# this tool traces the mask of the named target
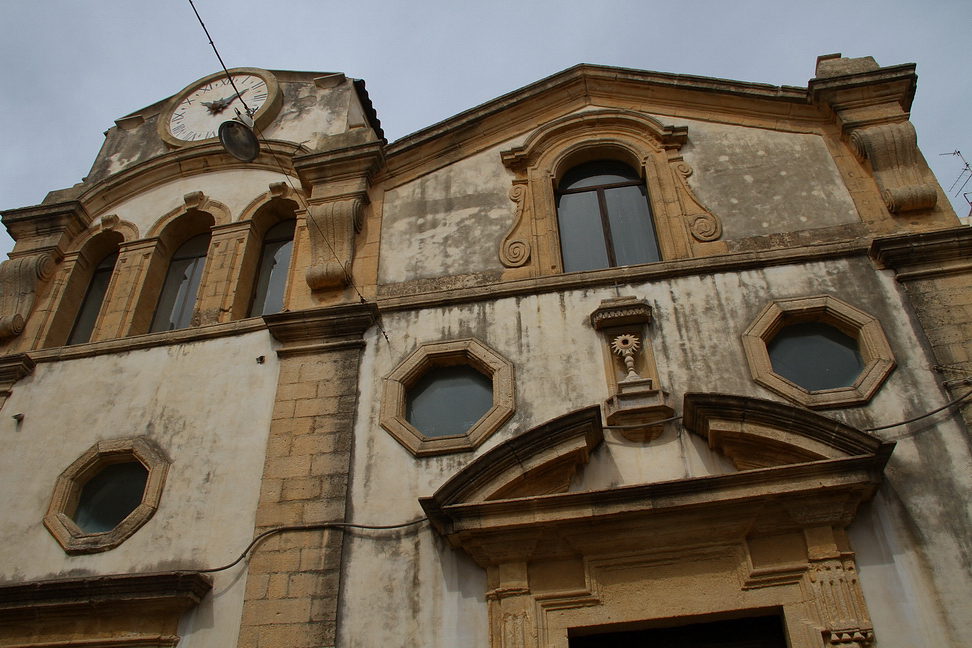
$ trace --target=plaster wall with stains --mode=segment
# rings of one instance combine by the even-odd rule
[[[754,237],[813,230],[831,230],[831,237],[861,236],[860,217],[822,134],[778,131],[711,122],[660,117],[667,124],[688,127],[688,140],[679,153],[695,169],[688,182],[703,204],[722,220],[724,242],[737,242]],[[521,136],[387,190],[383,196],[380,282],[384,284],[426,280],[451,275],[502,272],[498,250],[514,218],[514,205],[509,196],[513,175],[503,164],[500,153],[521,143]]]
[[[233,562],[252,537],[279,365],[270,337],[263,331],[239,336],[38,365],[6,402],[0,425],[5,447],[0,456],[0,494],[17,500],[0,505],[0,564],[5,565],[3,581],[16,582],[100,575],[211,568]],[[119,546],[105,553],[68,556],[42,524],[58,475],[97,441],[144,435],[157,443],[171,461],[157,513],[141,528]],[[183,643],[199,648],[234,645],[240,622],[245,582],[245,565],[214,574],[213,592],[185,615],[182,624]],[[11,418],[13,412],[25,415],[20,423]]]
[[[388,340],[371,331],[362,360],[349,510],[353,520],[373,524],[396,524],[423,515],[417,499],[426,497],[477,456],[516,435],[570,411],[602,403],[611,394],[604,371],[604,338],[589,325],[589,315],[601,302],[618,294],[611,287],[488,300],[460,305],[384,314],[383,321]],[[899,366],[867,406],[825,411],[826,416],[863,428],[904,420],[946,403],[932,356],[898,286],[862,256],[843,259],[680,277],[625,286],[617,290],[645,300],[654,312],[648,335],[656,360],[661,383],[679,412],[683,394],[695,391],[725,393],[777,400],[784,399],[752,382],[740,335],[771,299],[830,294],[879,318]],[[945,416],[916,433],[912,427],[875,433],[898,444],[889,464],[881,494],[852,528],[877,635],[885,647],[922,644],[943,630],[961,637],[966,619],[961,603],[972,591],[970,553],[953,539],[969,536],[967,503],[972,495],[972,463],[964,430]],[[486,634],[485,573],[467,556],[447,546],[426,526],[388,541],[350,537],[340,627],[346,628],[345,646],[363,646],[399,643],[418,645],[473,645]],[[378,424],[383,377],[420,344],[476,336],[512,362],[515,368],[516,413],[476,451],[416,459]],[[668,425],[661,437],[647,444],[632,443],[613,430],[574,478],[570,490],[596,490],[730,472],[733,465],[677,423]],[[895,615],[903,596],[913,607],[909,617]],[[923,623],[907,622],[918,615]]]

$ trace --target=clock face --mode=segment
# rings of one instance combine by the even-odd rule
[[[192,85],[177,96],[160,122],[160,134],[171,144],[180,145],[217,138],[220,123],[238,118],[237,111],[242,115],[247,115],[247,110],[259,129],[265,126],[273,117],[281,102],[277,83],[270,73],[254,69],[238,69],[230,71],[229,79],[225,73],[214,74]]]

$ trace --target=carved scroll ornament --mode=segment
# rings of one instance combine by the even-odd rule
[[[924,182],[915,129],[910,120],[895,123],[876,125],[854,130],[850,136],[852,147],[860,160],[869,159],[884,202],[890,212],[897,212],[933,208],[937,201],[937,192],[934,184]]]
[[[54,273],[55,261],[48,252],[6,260],[0,266],[0,341],[18,336],[23,330],[26,318],[30,315],[34,305],[36,294],[44,283],[48,281]]]
[[[720,218],[709,211],[695,195],[686,179],[692,174],[693,170],[690,165],[679,159],[674,166],[675,175],[681,189],[679,199],[682,204],[682,211],[686,220],[693,238],[701,242],[708,242],[718,240],[722,235],[722,226]]]
[[[362,223],[364,200],[360,197],[352,197],[309,206],[307,212],[307,223],[313,263],[306,271],[306,281],[313,290],[320,290],[344,286],[349,283],[351,266],[354,254],[354,234],[360,230]]]
[[[509,193],[510,198],[516,205],[515,211],[516,215],[513,224],[507,232],[501,245],[500,252],[500,259],[505,267],[522,267],[531,257],[531,247],[529,242],[520,238],[515,238],[524,220],[524,213],[527,209],[528,191],[525,181],[515,181]]]

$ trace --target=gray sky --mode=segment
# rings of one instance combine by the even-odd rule
[[[919,82],[912,113],[921,148],[947,193],[963,168],[959,157],[938,155],[958,149],[972,162],[972,56],[972,2],[944,0],[925,2],[846,0],[697,2],[498,0],[470,3],[454,0],[325,2],[306,0],[250,1],[194,0],[227,66],[338,72],[364,79],[389,141],[581,62],[803,87],[813,75],[817,55],[840,52],[849,57],[874,56],[881,66],[916,62]],[[178,92],[191,82],[220,68],[188,0],[98,0],[4,0],[0,39],[0,117],[6,129],[0,161],[0,210],[39,204],[48,191],[71,186],[87,174],[107,131],[116,119]],[[959,215],[969,214],[969,204],[953,190],[949,194]],[[0,253],[7,253],[13,244],[5,234],[0,234]]]

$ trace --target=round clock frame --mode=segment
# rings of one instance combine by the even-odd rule
[[[182,147],[193,144],[217,142],[220,123],[237,118],[235,109],[244,110],[237,92],[227,79],[227,72],[221,71],[195,81],[177,94],[168,102],[159,117],[158,130],[160,137],[168,144],[175,147]],[[276,77],[268,71],[255,68],[233,68],[228,71],[247,106],[257,109],[252,117],[255,129],[260,132],[275,118],[282,104],[282,95]],[[259,81],[252,81],[253,76]]]

